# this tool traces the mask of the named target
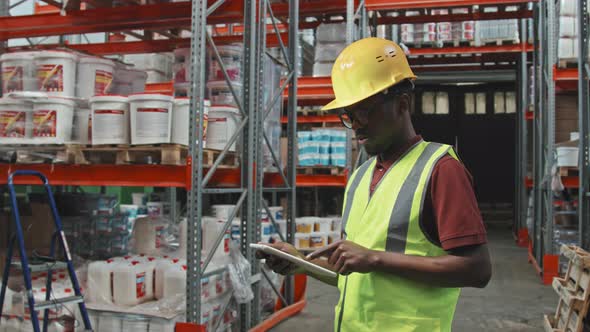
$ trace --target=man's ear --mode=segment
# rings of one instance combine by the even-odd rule
[[[399,107],[400,113],[402,113],[407,112],[411,114],[412,107],[411,106],[411,99],[409,95],[404,93],[405,94],[400,95],[399,98]]]

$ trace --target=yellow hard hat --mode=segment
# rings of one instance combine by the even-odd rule
[[[349,106],[359,102],[407,79],[415,80],[416,78],[409,65],[404,52],[400,46],[393,41],[373,37],[359,40],[347,46],[336,59],[332,69],[331,79],[336,99],[325,106],[321,110],[330,110]]]

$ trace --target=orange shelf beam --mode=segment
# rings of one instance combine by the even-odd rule
[[[22,169],[39,171],[46,175],[52,185],[108,186],[138,186],[161,187],[175,187],[190,188],[190,167],[184,166],[154,165],[95,165],[33,164],[29,165],[21,164],[0,164],[0,173],[5,175],[0,178],[0,184],[6,184],[8,174],[16,170]],[[223,187],[237,187],[240,183],[240,169],[218,169],[210,182],[210,186]],[[39,184],[38,179],[27,177],[15,178],[15,184]]]
[[[6,184],[8,175],[13,171],[25,169],[39,171],[46,175],[52,185],[95,186],[134,186],[191,188],[190,166],[154,165],[86,165],[46,164],[0,164],[0,173],[5,175],[0,178],[0,184]],[[347,175],[297,175],[297,186],[312,186],[345,187],[347,180]],[[217,169],[210,182],[210,187],[239,187],[241,178],[240,173],[239,169]],[[267,173],[264,180],[265,184],[278,187],[283,185],[282,179],[278,173]],[[39,179],[32,177],[20,177],[15,179],[15,183],[20,185],[35,184],[40,184]]]
[[[98,8],[94,9],[69,11],[66,15],[62,16],[58,13],[50,13],[38,15],[11,16],[3,17],[0,21],[0,41],[16,38],[37,37],[47,36],[122,31],[148,28],[157,29],[191,28],[191,2],[178,2],[176,3],[162,3],[147,5],[138,5],[109,8]],[[346,10],[346,0],[327,0],[320,3],[313,1],[302,2],[299,8],[301,17],[344,14]],[[243,21],[243,1],[235,0],[228,0],[206,19],[209,24],[238,23]],[[272,5],[274,13],[277,17],[283,17],[288,15],[288,3],[277,3]],[[211,5],[213,0],[208,0]]]
[[[366,0],[366,6],[368,10],[392,10],[415,9],[440,8],[463,7],[470,7],[475,5],[484,6],[515,5],[524,5],[530,2],[536,2],[534,1],[512,0],[434,0],[400,0],[402,1],[394,0]]]
[[[190,38],[180,38],[176,39],[151,40],[139,41],[122,41],[102,43],[80,44],[68,44],[67,47],[71,49],[95,55],[129,54],[140,53],[148,53],[169,52],[179,48],[186,48],[190,47]],[[217,46],[243,42],[243,35],[227,35],[225,36],[216,36],[213,38]],[[279,37],[275,34],[269,34],[267,37],[267,47],[279,47]],[[55,49],[63,46],[55,44],[44,44],[35,46],[34,49]],[[281,38],[285,44],[288,43],[288,33],[281,33]],[[12,47],[8,51],[16,51],[26,49],[30,49],[30,47]]]
[[[296,178],[296,185],[299,187],[345,187],[347,183],[348,179],[347,175],[312,175],[298,174]],[[278,173],[266,173],[264,180],[264,186],[268,188],[277,187],[284,187],[284,183],[281,177]]]
[[[318,115],[298,116],[297,119],[297,123],[307,124],[312,123],[341,123],[341,121],[338,115],[329,114],[327,115]],[[282,117],[281,118],[281,123],[284,124],[288,123],[288,117],[284,116]]]

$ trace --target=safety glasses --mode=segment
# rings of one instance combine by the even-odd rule
[[[358,105],[350,108],[342,108],[339,113],[340,120],[344,127],[352,130],[354,120],[362,126],[368,124],[369,119],[372,112],[380,106],[382,106],[384,101],[384,94],[379,93]]]

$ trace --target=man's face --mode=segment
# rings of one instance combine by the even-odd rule
[[[400,103],[400,97],[391,97],[380,93],[361,102],[349,107],[344,110],[350,119],[352,123],[351,129],[355,131],[359,144],[364,146],[366,152],[370,155],[377,155],[386,152],[390,147],[396,136],[400,132],[399,128],[404,125],[399,107]]]

